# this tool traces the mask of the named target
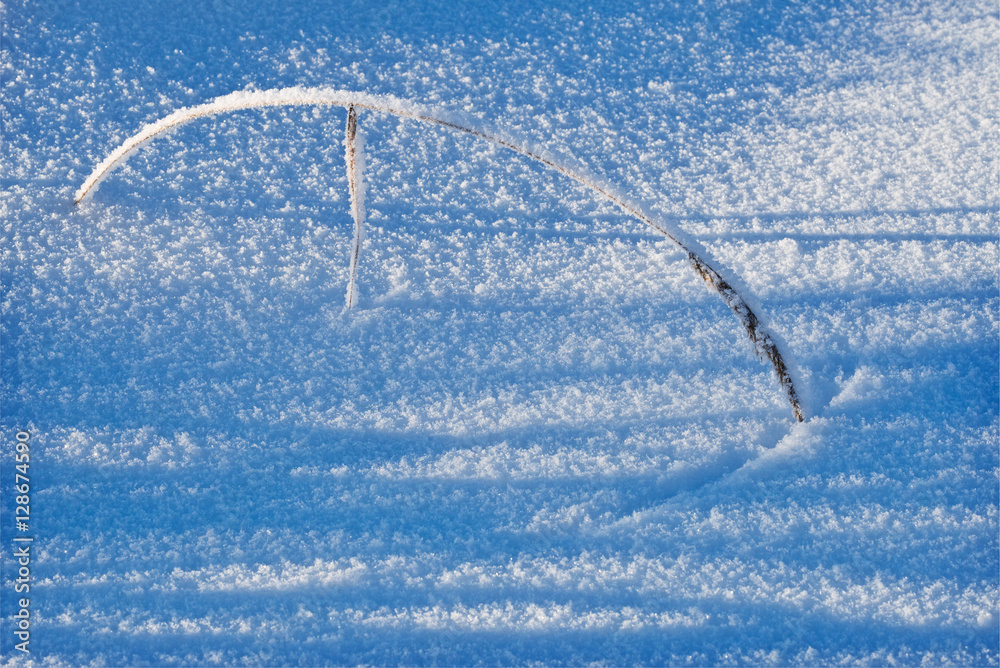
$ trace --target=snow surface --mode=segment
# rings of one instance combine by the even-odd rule
[[[0,648],[5,666],[29,663],[13,646],[13,434],[18,427],[32,430],[32,659],[52,665],[584,664],[998,664],[1000,660],[1000,416],[998,18],[995,2],[948,0],[664,3],[392,2],[173,2],[2,3],[2,345],[0,519],[3,576]],[[187,124],[139,151],[78,208],[72,197],[96,165],[143,126],[230,92],[292,86],[331,87],[422,101],[537,141],[541,150],[570,155],[697,241],[747,286],[792,356],[814,414],[801,425],[725,305],[705,288],[675,246],[591,193],[511,152],[453,132],[372,112],[358,115],[365,136],[366,232],[356,309],[344,309],[353,229],[344,158],[344,110],[295,108],[240,111]]]

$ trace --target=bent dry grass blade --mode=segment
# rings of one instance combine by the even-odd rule
[[[575,181],[615,204],[628,214],[655,229],[685,252],[693,268],[709,288],[720,295],[742,325],[758,358],[769,363],[786,395],[797,420],[804,421],[805,413],[790,370],[775,339],[742,295],[733,286],[734,280],[723,276],[709,261],[707,252],[680,230],[654,218],[644,207],[631,201],[612,187],[580,168],[571,167],[569,161],[553,154],[530,146],[528,142],[479,126],[471,119],[455,117],[447,111],[427,107],[390,96],[380,96],[332,89],[295,87],[282,89],[234,93],[201,105],[179,110],[146,127],[119,146],[100,163],[77,191],[74,198],[75,205],[92,194],[107,175],[123,163],[142,146],[160,135],[196,119],[244,109],[302,105],[343,107],[349,109],[347,142],[348,169],[355,226],[355,242],[352,255],[351,278],[347,300],[350,307],[354,302],[354,284],[363,220],[363,190],[358,163],[362,157],[360,150],[354,150],[355,170],[351,168],[351,133],[357,133],[355,109],[367,109],[453,129],[502,146],[534,160]]]

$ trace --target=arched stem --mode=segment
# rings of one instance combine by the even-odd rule
[[[454,117],[446,111],[426,107],[392,97],[329,89],[296,87],[292,88],[234,93],[195,107],[180,110],[144,128],[109,154],[87,179],[76,193],[73,203],[78,203],[91,194],[105,177],[138,149],[159,135],[199,118],[246,109],[301,105],[341,106],[350,109],[369,109],[453,129],[502,146],[534,160],[575,181],[615,204],[627,213],[658,231],[684,251],[696,272],[710,289],[718,293],[741,323],[759,359],[769,362],[792,407],[796,420],[803,421],[805,416],[799,395],[794,385],[790,370],[774,338],[744,298],[733,286],[733,280],[725,278],[709,261],[706,252],[680,230],[655,219],[653,215],[583,169],[570,167],[569,162],[542,150],[530,147],[528,143],[476,125],[474,121]],[[356,267],[356,254],[352,258],[352,267]]]

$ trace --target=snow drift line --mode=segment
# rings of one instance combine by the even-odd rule
[[[146,127],[119,146],[99,164],[75,194],[74,205],[91,195],[110,172],[122,164],[138,149],[156,137],[191,121],[216,114],[254,108],[302,105],[344,107],[350,109],[368,109],[454,129],[502,146],[535,160],[581,184],[614,203],[622,210],[658,231],[684,251],[694,269],[710,289],[718,293],[743,326],[758,358],[769,362],[791,405],[797,421],[804,421],[804,412],[788,366],[778,348],[776,339],[745,299],[733,286],[734,280],[725,278],[704,259],[709,255],[680,230],[654,220],[652,214],[582,168],[569,166],[569,160],[516,138],[483,127],[477,121],[393,97],[324,88],[287,88],[233,93],[198,106],[181,109]],[[355,210],[356,240],[359,228],[357,213]],[[357,203],[352,190],[352,208]],[[356,254],[352,258],[352,267],[356,267]]]

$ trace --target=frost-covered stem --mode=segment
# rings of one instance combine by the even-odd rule
[[[800,422],[804,421],[804,414],[798,394],[793,384],[789,370],[772,337],[762,326],[757,316],[738,292],[713,269],[694,253],[688,250],[687,255],[692,266],[710,288],[719,294],[743,326],[754,347],[755,353],[761,361],[767,360],[771,365],[780,384],[785,391],[796,418]]]
[[[363,180],[363,138],[358,138],[356,110],[353,105],[348,108],[348,115],[345,141],[347,174],[348,178],[352,214],[354,222],[354,238],[350,261],[349,282],[346,298],[347,307],[352,308],[356,302],[356,283],[357,269],[364,232],[365,209],[364,204],[365,186]]]
[[[340,106],[349,109],[348,136],[351,132],[351,111],[355,108],[369,109],[457,130],[509,149],[534,160],[577,182],[619,206],[622,210],[656,230],[679,247],[708,287],[720,295],[744,327],[758,357],[770,363],[799,421],[804,421],[804,411],[790,371],[773,336],[766,329],[745,298],[710,264],[707,252],[677,227],[656,219],[652,214],[588,172],[546,151],[532,147],[528,142],[484,128],[470,118],[456,118],[447,112],[387,96],[320,88],[289,88],[262,91],[235,93],[195,107],[179,110],[146,127],[119,146],[98,165],[74,195],[74,203],[79,203],[91,195],[105,178],[141,147],[158,136],[194,120],[217,114],[245,109],[303,105]],[[347,141],[352,203],[355,220],[355,243],[352,258],[348,305],[354,302],[354,280],[363,229],[363,141],[355,136],[354,169],[350,168],[351,140]],[[353,122],[356,135],[356,117]]]

